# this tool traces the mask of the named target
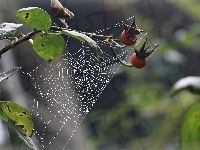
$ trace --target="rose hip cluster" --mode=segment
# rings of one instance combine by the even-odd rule
[[[135,21],[135,16],[131,25],[131,26],[124,24],[124,29],[121,34],[120,38],[123,44],[125,44],[127,46],[133,46],[137,41],[137,36],[143,32],[144,32],[144,30],[138,29],[136,24]],[[130,60],[131,58],[131,62],[132,66],[133,66],[140,69],[141,68],[143,68],[146,64],[147,60],[145,59],[160,45],[157,45],[152,49],[148,51],[147,51],[149,47],[145,48],[146,43],[147,41],[147,37],[144,43],[140,49],[141,50],[137,50],[134,48],[135,49],[135,53],[132,54]]]

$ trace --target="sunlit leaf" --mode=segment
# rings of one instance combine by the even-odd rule
[[[0,24],[0,39],[4,39],[7,38],[16,33],[17,28],[21,27],[23,24],[8,23],[4,23]]]
[[[200,103],[196,103],[190,108],[184,118],[181,130],[181,150],[190,150],[188,149],[195,150],[199,150],[200,146]]]
[[[200,77],[194,76],[190,76],[182,78],[175,83],[172,89],[172,95],[174,95],[178,93],[183,90],[187,90],[194,94],[200,94]]]
[[[7,71],[0,74],[0,82],[8,78],[21,69],[21,67],[17,67],[13,68]]]
[[[20,132],[24,135],[25,133],[25,135],[30,137],[31,136],[33,132],[33,128],[32,119],[30,114],[26,109],[19,105],[10,101],[0,101],[0,111],[2,111],[1,114],[3,113],[4,115],[5,116],[15,122],[15,126],[19,132]],[[8,120],[3,120],[6,121]]]
[[[17,131],[15,125],[10,119],[7,123],[7,126],[10,136],[11,134],[10,139],[10,140],[14,149],[17,150],[37,150],[36,146],[34,144],[33,139],[32,141],[31,137],[29,137],[18,132],[18,129]]]
[[[40,8],[34,7],[27,7],[29,8],[24,8],[17,11],[16,14],[15,14],[18,19],[23,22],[34,28],[41,30],[48,31],[50,27],[52,22],[51,19],[50,15],[47,12]]]
[[[74,31],[64,30],[59,32],[61,33],[59,34],[64,34],[74,38],[86,44],[87,44],[91,51],[98,60],[101,61],[104,59],[104,56],[102,51],[95,41],[93,40],[89,37],[84,34]]]
[[[63,37],[61,35],[53,34],[46,34],[48,35],[43,35],[36,37],[33,43],[33,47],[36,53],[42,58],[47,61],[51,61],[57,59],[62,53],[64,49],[65,45],[65,43]]]
[[[7,122],[9,118],[7,116],[1,109],[0,107],[0,116],[3,120]]]

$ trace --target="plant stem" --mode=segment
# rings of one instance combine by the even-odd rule
[[[67,30],[71,31],[75,31],[86,35],[91,38],[94,38],[102,40],[106,40],[108,38],[112,38],[112,36],[97,35],[95,33],[83,32],[75,30],[64,28],[57,27],[53,26],[51,26],[50,30],[57,31]]]
[[[87,35],[88,37],[97,39],[106,41],[108,44],[108,45],[112,45],[112,44],[119,48],[124,48],[127,46],[125,45],[121,45],[111,38],[113,38],[113,37],[112,35],[108,36],[102,35],[98,35],[94,33],[84,32],[74,30],[66,28],[61,28],[53,26],[51,26],[50,30],[56,31],[60,31],[65,30],[74,31]]]
[[[120,59],[119,57],[113,48],[113,47],[110,46],[110,48],[114,55],[121,64],[127,67],[133,67],[132,64],[130,64]]]
[[[40,32],[42,32],[42,30],[35,30],[31,32],[21,38],[16,41],[12,42],[1,50],[0,53],[0,59],[2,55],[3,54],[12,48],[18,45],[23,42],[28,40],[33,36]]]
[[[33,36],[40,32],[42,32],[42,30],[35,30],[31,32],[26,35],[25,35],[19,39],[16,40],[11,42],[10,44],[5,47],[0,51],[0,59],[2,55],[3,54],[9,50],[23,42],[28,40]],[[110,43],[110,44],[107,45],[112,45],[112,44],[118,47],[119,48],[123,48],[127,46],[122,46],[112,39],[113,38],[112,35],[108,36],[100,35],[96,35],[95,33],[83,32],[77,31],[75,32],[79,32],[86,35],[91,38],[95,38],[101,40],[105,40],[108,44],[108,38]],[[52,27],[51,25],[50,30],[57,31],[61,31],[66,29],[64,28],[57,27],[53,26]],[[117,55],[117,59],[123,64],[123,62]],[[129,66],[129,64],[126,64],[126,66]],[[66,30],[70,30],[72,29],[67,29]],[[113,47],[112,50],[113,51],[114,51]],[[112,53],[116,54],[115,52]]]

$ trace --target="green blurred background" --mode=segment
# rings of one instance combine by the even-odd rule
[[[88,144],[94,145],[95,149],[102,150],[147,150],[168,149],[166,150],[180,149],[180,140],[181,128],[185,113],[187,112],[191,105],[199,101],[199,96],[186,91],[182,91],[173,98],[169,96],[173,84],[180,78],[188,76],[198,76],[200,71],[199,39],[200,31],[200,1],[186,0],[181,1],[175,0],[154,0],[147,0],[137,1],[134,0],[130,1],[107,1],[108,8],[119,11],[114,15],[122,19],[126,19],[135,14],[138,27],[148,32],[147,37],[153,42],[160,45],[150,58],[146,67],[140,70],[133,68],[122,67],[121,72],[116,75],[111,81],[91,111],[86,118],[90,123],[93,135],[88,140]],[[128,22],[130,24],[132,20]]]

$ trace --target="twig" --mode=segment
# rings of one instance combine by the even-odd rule
[[[33,36],[40,32],[42,32],[42,30],[35,30],[26,35],[14,42],[12,42],[1,50],[0,53],[0,59],[2,55],[3,54],[9,50],[23,42],[28,40]]]
[[[127,67],[133,67],[132,64],[130,64],[120,59],[119,57],[113,48],[113,47],[110,46],[110,48],[114,55],[121,64]]]
[[[114,45],[120,49],[127,47],[126,45],[121,45],[111,38],[108,38],[104,41],[109,45]]]
[[[1,50],[0,53],[0,57],[6,52],[12,48],[18,45],[23,42],[28,40],[32,38],[31,37],[35,35],[40,32],[42,32],[42,30],[35,30],[29,33],[30,34],[25,35],[21,38],[16,41],[12,42]],[[101,35],[97,35],[94,33],[83,32],[77,31],[78,32],[79,32],[88,36],[88,37],[97,39],[101,40],[105,40],[108,44],[108,45],[114,45],[118,47],[119,48],[123,48],[127,46],[122,46],[112,39],[113,38],[112,35],[108,36]],[[61,31],[67,29],[65,30],[70,30],[72,29],[63,28],[52,26],[51,25],[50,30],[55,31]],[[107,40],[109,39],[110,44],[109,44]],[[123,61],[119,58],[122,63],[123,65]],[[129,64],[126,64],[126,66],[128,65],[129,67]]]
[[[102,35],[98,35],[94,33],[84,32],[73,30],[66,28],[62,28],[54,26],[51,26],[50,30],[56,31],[60,31],[65,30],[74,31],[87,35],[88,37],[97,39],[101,40],[105,40],[105,42],[109,45],[114,45],[119,48],[124,48],[127,46],[125,45],[121,45],[112,39],[113,37],[112,35],[108,36]]]
[[[64,24],[67,30],[69,27],[66,21],[65,23],[65,20],[60,18],[59,18],[60,22],[63,23],[63,26]]]
[[[69,30],[70,31],[75,31],[86,35],[91,38],[94,38],[102,40],[106,40],[108,38],[112,38],[112,36],[97,35],[95,33],[83,32],[78,31],[65,28],[62,28],[53,26],[49,29],[55,31]]]

